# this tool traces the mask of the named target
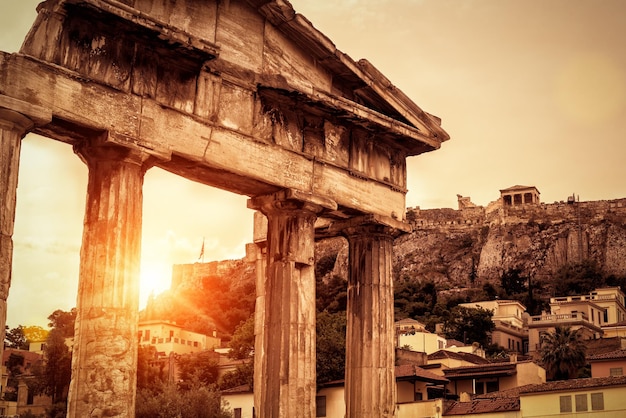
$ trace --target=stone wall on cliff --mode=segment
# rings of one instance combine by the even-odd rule
[[[407,213],[407,219],[413,224],[414,232],[399,237],[394,244],[396,279],[433,280],[440,288],[475,287],[487,282],[498,282],[504,272],[514,269],[520,270],[525,276],[547,281],[565,264],[589,260],[595,261],[605,275],[626,276],[626,199],[619,200],[524,205],[517,207],[506,207],[501,204],[490,205],[488,210],[479,206],[460,209],[439,209],[423,210],[412,207]]]

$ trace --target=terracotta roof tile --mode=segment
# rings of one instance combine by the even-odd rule
[[[609,360],[622,359],[626,359],[626,349],[621,349],[619,350],[612,351],[610,352],[597,354],[586,357],[588,361]]]
[[[528,387],[520,391],[520,395],[543,392],[552,392],[583,389],[599,387],[614,386],[626,386],[626,376],[614,376],[612,377],[588,378],[556,381],[533,385],[528,385]]]
[[[486,359],[477,355],[468,353],[460,352],[454,352],[446,350],[440,350],[428,355],[428,360],[432,360],[441,359],[447,358],[456,359],[469,362],[475,364],[489,364],[490,362]]]
[[[454,401],[446,404],[447,406],[443,415],[446,416],[458,415],[477,414],[510,411],[516,411],[520,410],[520,405],[519,398],[490,398],[486,399],[475,400],[468,402],[458,402]]]
[[[407,380],[407,378],[413,378],[416,380],[442,384],[445,383],[449,383],[449,380],[441,376],[428,371],[421,368],[421,367],[410,364],[404,364],[406,365],[395,366],[395,373],[396,379]]]
[[[597,355],[617,350],[622,349],[621,342],[621,338],[617,337],[611,337],[609,338],[605,338],[585,340],[585,344],[587,348],[586,353],[587,356]]]
[[[519,398],[520,392],[525,390],[531,387],[536,385],[534,384],[528,384],[504,390],[477,395],[472,396],[474,399],[491,398]]]

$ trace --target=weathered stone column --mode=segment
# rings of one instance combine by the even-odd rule
[[[346,365],[345,393],[346,405],[346,418],[375,418],[395,416],[396,401],[394,325],[394,297],[392,273],[393,238],[400,232],[409,228],[406,224],[390,219],[374,216],[351,220],[344,225],[343,234],[347,237],[349,244],[349,270],[347,312]]]
[[[267,259],[264,314],[257,312],[256,318],[264,318],[263,331],[263,356],[259,359],[261,364],[255,364],[255,372],[262,375],[255,377],[255,391],[260,391],[255,397],[255,409],[259,418],[315,418],[316,381],[315,344],[316,329],[314,258],[315,223],[318,213],[325,208],[336,209],[336,204],[329,200],[289,190],[267,196],[255,197],[249,201],[249,207],[259,210],[268,218],[267,247]]]
[[[253,243],[246,246],[246,253],[248,261],[255,264],[256,282],[255,318],[254,331],[255,340],[254,357],[254,405],[261,405],[261,391],[260,389],[263,385],[263,378],[266,374],[264,367],[266,366],[264,341],[265,335],[265,309],[266,303],[265,294],[266,290],[267,246],[267,219],[261,212],[254,212]]]
[[[134,417],[137,355],[137,335],[140,251],[142,212],[142,189],[144,174],[146,170],[146,156],[139,152],[112,146],[78,146],[75,150],[88,166],[89,170],[86,210],[81,251],[75,334],[72,364],[72,375],[68,405],[68,417]]]
[[[39,107],[6,96],[0,95],[0,331],[1,341],[4,341],[5,332],[8,294],[11,282],[12,268],[13,243],[12,239],[14,227],[21,142],[26,133],[37,125],[47,124],[51,119],[51,113]],[[0,359],[3,354],[3,344],[0,344]]]

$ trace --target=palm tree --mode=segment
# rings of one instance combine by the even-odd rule
[[[578,330],[574,331],[568,326],[557,326],[553,332],[544,335],[540,351],[543,367],[546,369],[548,380],[564,380],[576,377],[578,370],[586,365],[586,346],[582,338],[582,334]]]

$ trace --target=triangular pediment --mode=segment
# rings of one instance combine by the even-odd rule
[[[312,82],[312,88],[335,95],[363,106],[385,116],[414,128],[425,137],[433,139],[440,143],[449,139],[449,135],[440,127],[441,121],[438,117],[428,114],[421,109],[368,61],[364,58],[356,62],[346,54],[338,50],[330,39],[316,29],[311,22],[294,10],[288,2],[279,1],[248,0],[248,4],[258,8],[259,12],[289,40],[296,44],[302,51],[304,55],[311,58],[311,65],[325,68],[331,79],[330,84]],[[292,68],[284,68],[288,74]]]

